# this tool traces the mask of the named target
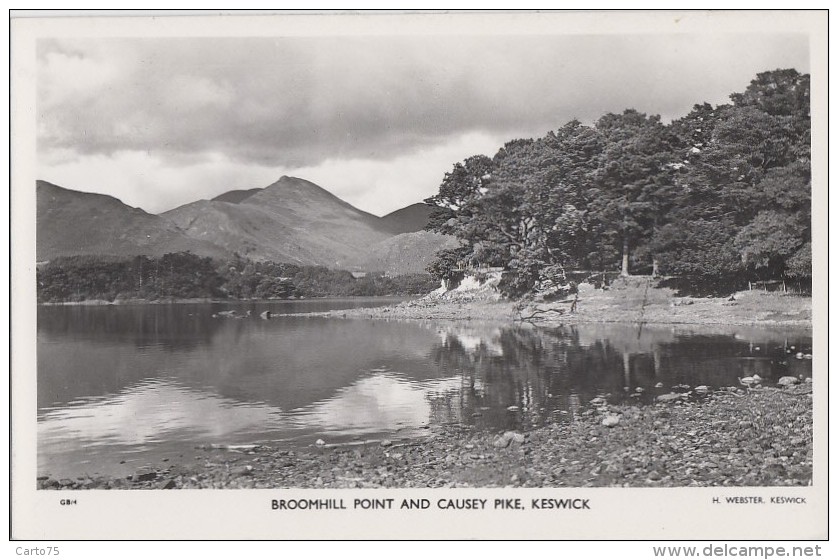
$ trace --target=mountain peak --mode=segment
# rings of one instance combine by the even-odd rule
[[[327,190],[312,182],[301,178],[291,176],[283,175],[275,182],[267,187],[267,189],[274,187],[283,188],[296,188],[298,189],[303,188],[312,189],[329,193]]]
[[[258,260],[269,260],[326,266],[344,266],[368,262],[379,270],[391,270],[389,262],[395,259],[402,263],[392,270],[423,270],[441,243],[438,237],[423,235],[401,237],[388,244],[383,242],[399,234],[420,231],[427,222],[428,206],[418,203],[380,218],[360,210],[314,183],[297,177],[283,176],[267,187],[229,191],[209,200],[196,201],[156,216],[131,208],[111,196],[74,191],[38,180],[38,257],[42,260],[64,255],[89,254],[118,255],[159,254],[189,250],[198,254],[224,258],[234,252]],[[387,256],[375,259],[369,256],[371,248]]]
[[[245,204],[266,204],[277,207],[285,206],[290,207],[301,204],[308,205],[335,204],[347,210],[369,219],[378,220],[375,216],[356,208],[324,188],[308,180],[284,175],[276,182],[266,187],[260,192],[246,199]]]

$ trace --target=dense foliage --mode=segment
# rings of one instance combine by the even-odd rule
[[[437,194],[425,201],[436,208],[428,229],[458,237],[461,249],[445,251],[428,269],[436,278],[449,279],[465,268],[477,266],[503,266],[510,296],[535,291],[542,282],[564,277],[567,270],[653,274],[690,279],[695,285],[743,285],[749,280],[811,277],[811,193],[809,77],[791,69],[760,73],[743,93],[732,94],[730,105],[697,104],[689,114],[666,125],[659,118],[628,109],[621,114],[607,114],[589,126],[574,120],[542,138],[510,141],[492,159],[478,154],[456,165],[444,178]]]
[[[426,273],[391,277],[372,273],[358,279],[350,272],[319,267],[267,262],[254,262],[237,257],[226,263],[188,253],[174,253],[157,258],[141,256],[128,259],[114,257],[84,256],[58,258],[37,269],[38,301],[45,302],[133,299],[155,300],[194,298],[237,299],[281,299],[307,297],[399,295],[425,294],[438,287],[438,282]]]

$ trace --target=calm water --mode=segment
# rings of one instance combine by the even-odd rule
[[[785,375],[811,377],[811,360],[795,358],[796,352],[811,353],[811,337],[809,329],[766,330],[749,327],[730,327],[722,331],[647,326],[585,325],[554,329],[296,317],[232,319],[211,317],[222,310],[296,312],[369,306],[370,300],[355,299],[273,303],[148,305],[95,307],[40,307],[38,314],[38,473],[72,477],[84,474],[128,474],[142,465],[192,453],[200,445],[263,443],[309,446],[320,437],[328,442],[411,436],[434,424],[461,423],[492,430],[512,428],[525,430],[548,421],[569,421],[594,396],[605,395],[609,400],[646,402],[678,385],[737,386],[739,377],[757,374],[770,381]]]

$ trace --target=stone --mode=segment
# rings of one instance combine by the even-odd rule
[[[694,388],[694,392],[701,394],[705,394],[709,392],[710,390],[708,386],[705,385],[701,385]]]
[[[791,376],[783,376],[777,381],[778,385],[783,386],[790,386],[799,383],[799,379],[795,377]]]
[[[655,388],[662,388],[664,386],[662,382],[659,382],[655,384]]]
[[[158,473],[152,469],[148,468],[144,468],[137,471],[132,477],[132,481],[137,482],[151,481],[156,479],[158,477]]]
[[[321,447],[325,445],[325,441],[322,439],[317,439],[315,443],[316,446]]]
[[[165,481],[158,486],[159,489],[172,489],[176,488],[176,483],[174,478],[171,478],[166,481]]]
[[[380,446],[383,447],[388,447],[393,445],[392,441],[385,439],[380,442]]]
[[[655,398],[659,402],[673,402],[680,399],[682,395],[678,393],[667,393],[669,394],[660,395]]]
[[[601,422],[602,425],[606,427],[612,427],[617,426],[620,422],[620,416],[616,415],[609,415],[604,418]]]
[[[505,432],[502,436],[498,436],[493,442],[493,447],[501,449],[501,448],[505,448],[509,446],[513,438],[510,436],[511,432]]]
[[[507,410],[511,412],[516,412],[520,410],[521,409],[517,406],[513,405],[507,407]]]
[[[659,472],[652,470],[648,475],[648,479],[654,481],[660,480],[661,476]]]

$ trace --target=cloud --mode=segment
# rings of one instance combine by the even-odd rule
[[[377,215],[383,215],[424,199],[435,193],[445,173],[456,162],[478,153],[493,154],[506,138],[480,133],[471,133],[445,139],[432,147],[414,150],[388,160],[362,159],[329,159],[312,166],[303,167],[265,166],[233,160],[221,153],[206,154],[188,161],[177,159],[173,162],[166,155],[156,151],[123,151],[108,155],[95,154],[69,158],[63,153],[48,163],[43,161],[40,171],[40,178],[68,188],[114,196],[128,204],[156,214],[199,199],[208,199],[230,190],[268,186],[283,175],[297,176],[318,184],[354,206]]]
[[[261,185],[278,170],[301,170],[356,189],[378,185],[361,197],[370,201],[384,184],[417,185],[419,176],[432,183],[414,191],[433,189],[452,162],[482,151],[485,138],[504,139],[543,134],[574,118],[590,122],[602,114],[631,107],[669,119],[684,114],[697,102],[723,103],[731,92],[743,90],[757,72],[785,66],[808,72],[808,46],[805,35],[706,35],[349,37],[291,38],[150,38],[41,40],[38,51],[38,147],[40,167],[48,172],[66,172],[82,186],[122,168],[122,183],[139,189],[124,196],[157,209],[196,192],[212,193],[224,183],[237,187]],[[418,163],[420,155],[454,154],[453,144],[471,137],[476,149],[464,149],[440,168],[425,172]],[[400,174],[393,162],[410,166]],[[138,172],[144,179],[127,177]]]

